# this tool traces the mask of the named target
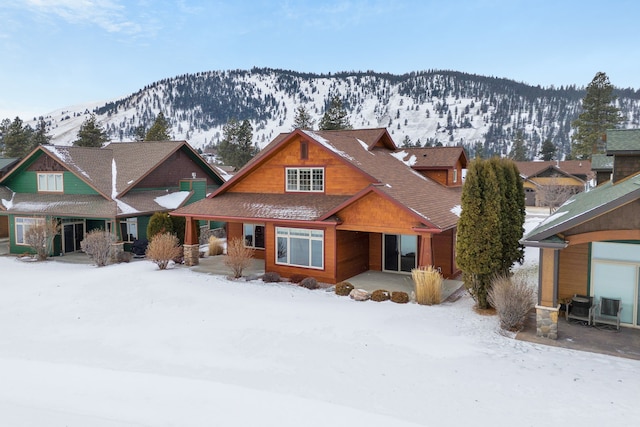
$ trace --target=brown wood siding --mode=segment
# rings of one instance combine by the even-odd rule
[[[178,150],[141,180],[136,186],[136,188],[154,188],[177,187],[180,180],[192,178],[192,173],[196,172],[196,178],[206,178],[207,182],[207,186],[220,184],[212,179],[207,172],[194,161],[184,152]]]
[[[369,233],[369,270],[382,271],[382,233]]]
[[[412,230],[413,227],[421,225],[416,218],[394,204],[375,193],[369,193],[357,201],[339,211],[336,215],[344,222],[337,228],[341,230],[366,231],[393,234],[416,234]]]
[[[618,156],[614,156],[613,181],[615,183],[640,171],[640,156]]]
[[[640,211],[640,200],[636,200],[613,211],[604,214],[589,221],[567,230],[564,234],[567,236],[597,231],[612,230],[635,230],[640,229],[640,216],[636,213]]]
[[[306,268],[276,264],[276,248],[275,227],[305,228],[298,225],[292,225],[284,223],[279,223],[276,225],[272,223],[268,223],[265,227],[265,271],[271,271],[278,272],[282,277],[289,278],[295,274],[301,274],[309,277],[313,277],[322,282],[336,284],[336,257],[335,253],[336,241],[336,233],[334,228],[328,228],[324,229],[324,269],[320,270],[311,268]]]
[[[454,246],[454,232],[453,229],[439,234],[434,234],[432,237],[432,242],[434,262],[434,267],[440,268],[442,273],[445,278],[450,278],[456,273],[453,260]]]
[[[241,180],[231,187],[227,191],[254,193],[285,193],[285,167],[325,167],[325,195],[353,195],[368,186],[371,182],[369,178],[343,162],[337,155],[326,150],[313,143],[308,143],[308,160],[300,159],[300,139],[295,139],[281,149],[270,158],[265,160],[257,169],[243,176]]]
[[[41,172],[60,172],[68,170],[58,162],[52,158],[45,154],[41,154],[27,169],[28,171]]]
[[[441,184],[446,186],[448,183],[448,175],[447,170],[425,170],[420,172],[427,177]]]
[[[541,269],[541,286],[539,298],[541,306],[552,307],[553,305],[553,297],[555,274],[555,257],[553,249],[543,249],[541,255],[542,268]]]
[[[341,281],[349,278],[366,271],[369,269],[369,234],[367,233],[344,231],[337,231],[337,273],[336,280]]]
[[[8,216],[0,216],[0,238],[9,237],[9,225]]]
[[[587,294],[587,287],[589,272],[589,243],[570,246],[560,251],[559,257],[558,300],[571,297],[575,294]]]

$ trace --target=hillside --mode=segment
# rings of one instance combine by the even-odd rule
[[[464,145],[472,156],[481,145],[485,154],[506,154],[517,130],[523,130],[528,146],[530,158],[535,158],[543,141],[549,137],[563,154],[570,152],[571,123],[580,112],[580,103],[585,93],[583,88],[570,87],[550,88],[535,87],[509,80],[450,71],[428,71],[397,75],[368,72],[348,72],[324,75],[307,74],[290,71],[256,68],[250,70],[214,71],[183,75],[155,82],[129,96],[111,101],[64,108],[44,116],[55,144],[70,144],[75,138],[79,127],[90,112],[94,112],[113,140],[132,140],[136,128],[141,125],[148,128],[161,110],[172,123],[172,139],[185,139],[198,149],[218,142],[222,136],[222,126],[231,118],[251,120],[255,142],[262,147],[279,133],[291,131],[296,109],[303,104],[318,123],[330,99],[337,94],[350,114],[349,119],[354,128],[387,127],[397,144],[425,144]],[[640,122],[640,91],[617,89],[618,105],[627,120],[626,127],[637,127]]]

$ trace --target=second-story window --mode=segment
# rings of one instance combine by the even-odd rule
[[[63,173],[37,173],[37,184],[39,192],[63,192]]]
[[[291,192],[324,192],[324,168],[286,168],[286,191]]]

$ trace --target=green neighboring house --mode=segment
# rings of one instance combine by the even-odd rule
[[[55,238],[52,256],[78,251],[86,233],[95,229],[106,229],[114,234],[118,242],[123,242],[126,251],[136,239],[146,239],[146,230],[150,217],[156,212],[168,212],[203,198],[223,184],[224,178],[184,141],[112,143],[102,148],[43,145],[35,149],[0,179],[0,217],[8,218],[9,250],[13,255],[32,251],[24,242],[25,232],[33,225],[50,218],[58,219],[62,232]]]

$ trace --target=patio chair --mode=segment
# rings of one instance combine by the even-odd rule
[[[618,331],[620,327],[621,309],[622,311],[621,299],[615,298],[601,297],[599,302],[595,307],[593,314],[593,322],[594,326],[598,326],[600,324],[615,326]]]
[[[593,317],[593,297],[589,296],[575,294],[571,300],[567,305],[566,310],[566,321],[574,320],[591,325]]]

